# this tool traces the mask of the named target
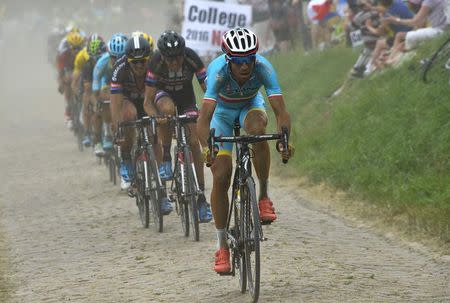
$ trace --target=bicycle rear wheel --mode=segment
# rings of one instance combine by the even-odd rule
[[[244,240],[245,262],[248,288],[254,302],[258,301],[260,289],[260,252],[261,230],[261,225],[259,215],[259,210],[256,197],[255,184],[252,177],[248,177],[245,183],[242,187],[241,194],[241,198],[243,209],[243,224],[241,225],[243,229]]]
[[[163,216],[161,210],[161,200],[163,196],[163,187],[159,175],[158,167],[152,146],[147,146],[148,160],[148,170],[149,192],[151,207],[152,215],[154,220],[155,228],[156,232],[163,232]]]
[[[431,58],[425,65],[423,73],[422,78],[425,83],[435,83],[443,81],[449,81],[450,73],[450,38],[444,44],[440,46],[438,50],[435,52]]]

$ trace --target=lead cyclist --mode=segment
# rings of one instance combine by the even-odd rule
[[[265,109],[265,102],[259,90],[263,85],[276,118],[278,132],[283,126],[290,130],[290,117],[286,109],[281,89],[278,83],[275,70],[267,59],[258,54],[258,37],[251,31],[244,28],[236,28],[230,30],[223,35],[221,44],[224,54],[212,61],[207,70],[207,88],[203,99],[203,103],[197,125],[200,142],[203,148],[203,154],[207,162],[211,162],[207,141],[210,128],[215,128],[215,136],[233,136],[234,121],[238,120],[248,135],[265,135],[268,119]],[[232,170],[232,143],[225,143],[220,145],[217,157],[212,164],[213,184],[211,196],[211,203],[218,239],[214,270],[219,273],[229,272],[231,268],[229,250],[225,231],[229,204],[227,193],[230,185]],[[254,157],[253,162],[260,186],[259,199],[260,220],[265,223],[270,223],[277,219],[271,200],[268,195],[268,181],[270,166],[270,156],[269,147],[267,142],[253,144]],[[279,148],[283,158],[288,160],[292,155],[294,147],[290,146],[288,151]]]

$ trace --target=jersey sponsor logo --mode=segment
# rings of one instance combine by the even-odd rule
[[[123,62],[115,68],[112,75],[112,81],[118,81],[117,77],[120,70],[125,66],[125,62]]]

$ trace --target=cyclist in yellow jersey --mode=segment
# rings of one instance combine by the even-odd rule
[[[101,136],[101,117],[96,111],[96,104],[94,96],[92,94],[92,90],[93,70],[98,59],[106,50],[106,45],[103,39],[98,34],[92,34],[89,39],[86,47],[77,55],[74,63],[74,67],[72,87],[75,92],[82,96],[83,108],[83,119],[85,130],[85,135],[83,139],[83,143],[86,147],[91,145],[91,138],[94,142],[94,151],[96,155],[101,156],[104,152],[100,142]],[[93,133],[89,133],[92,125]]]

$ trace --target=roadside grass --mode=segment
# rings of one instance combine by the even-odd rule
[[[423,47],[412,60],[395,69],[391,69],[363,80],[352,80],[340,95],[332,99],[327,98],[342,82],[358,55],[349,49],[334,49],[321,53],[314,53],[306,56],[299,53],[278,56],[271,60],[277,71],[293,123],[292,141],[297,148],[297,155],[290,162],[293,176],[306,176],[314,182],[325,182],[381,208],[386,221],[396,221],[401,217],[408,232],[422,232],[450,243],[450,87],[447,82],[449,78],[430,84],[424,84],[420,78],[420,59],[431,54],[445,38],[441,38]]]

